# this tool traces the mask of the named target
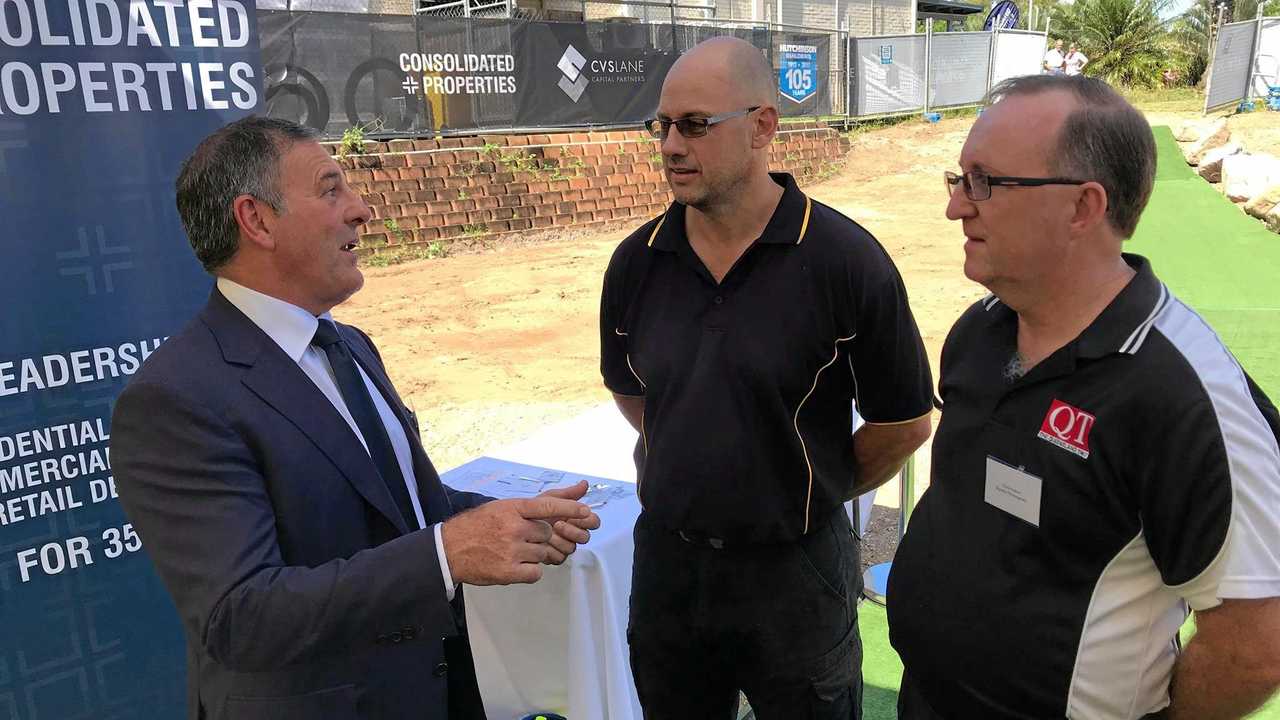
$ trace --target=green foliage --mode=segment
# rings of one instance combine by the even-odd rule
[[[1155,87],[1160,84],[1162,71],[1171,63],[1170,39],[1160,18],[1171,0],[1078,0],[1072,4],[1056,6],[1053,16],[1053,36],[1078,43],[1090,61],[1085,70],[1086,74],[1100,78],[1115,86],[1132,87]]]
[[[363,154],[365,151],[364,138],[364,129],[360,126],[352,126],[343,132],[338,154],[339,158],[345,158],[351,155],[358,154]]]
[[[366,152],[365,139],[368,134],[379,132],[383,129],[383,121],[379,118],[364,125],[356,125],[344,130],[339,147],[338,157],[344,159],[352,155],[358,155]]]
[[[1171,88],[1149,89],[1130,89],[1122,91],[1124,95],[1138,110],[1146,112],[1183,112],[1196,113],[1203,109],[1204,95],[1193,87],[1183,85]]]
[[[1216,22],[1216,11],[1213,0],[1196,0],[1183,13],[1174,19],[1169,28],[1170,65],[1179,73],[1179,83],[1194,86],[1200,83],[1207,67],[1211,30]]]
[[[1280,15],[1280,0],[1237,0],[1234,6],[1233,18],[1224,21],[1226,22],[1252,20],[1257,18],[1260,12],[1265,17]]]
[[[428,243],[426,246],[414,245],[391,248],[367,256],[360,262],[369,267],[386,267],[412,261],[443,258],[449,256],[449,248],[447,244],[439,240]]]
[[[482,223],[476,224],[467,224],[462,227],[462,234],[467,237],[474,237],[488,234],[488,230],[486,225]]]
[[[832,178],[840,172],[844,165],[843,161],[834,162],[826,159],[822,159],[816,171],[815,176],[816,181],[825,181]]]
[[[409,236],[409,232],[399,226],[398,221],[394,218],[386,218],[382,221],[388,234],[393,237],[399,242],[403,243]]]

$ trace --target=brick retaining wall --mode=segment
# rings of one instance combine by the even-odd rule
[[[663,212],[671,198],[662,174],[657,142],[642,131],[501,135],[365,143],[365,154],[340,158],[350,184],[363,195],[374,213],[362,236],[363,253],[398,246],[554,228],[620,222],[639,224]],[[801,184],[831,176],[847,153],[849,142],[833,130],[814,123],[785,126],[770,151],[770,168],[793,173]],[[390,218],[397,229],[385,227]]]

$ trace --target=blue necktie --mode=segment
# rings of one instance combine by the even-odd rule
[[[326,319],[320,319],[312,344],[323,350],[329,361],[341,395],[368,448],[370,456],[409,528],[416,529],[418,525],[405,481],[385,427],[354,359],[346,343],[340,336],[334,323]]]

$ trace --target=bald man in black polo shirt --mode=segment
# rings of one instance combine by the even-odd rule
[[[860,646],[855,605],[861,590],[859,552],[841,503],[884,483],[929,435],[932,386],[926,357],[900,277],[883,248],[861,226],[803,195],[790,175],[768,173],[767,152],[778,128],[775,76],[760,50],[736,38],[714,38],[684,54],[667,75],[652,132],[661,139],[666,175],[677,202],[618,246],[605,277],[601,311],[602,373],[623,414],[640,433],[636,454],[642,513],[636,527],[629,637],[633,672],[646,719],[731,720],[741,689],[761,720],[808,718],[857,719],[861,714]],[[867,423],[852,434],[853,403]]]

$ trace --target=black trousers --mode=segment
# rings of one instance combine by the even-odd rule
[[[905,671],[901,680],[897,704],[898,720],[946,720],[946,718],[935,711],[923,697],[915,680]]]
[[[842,508],[819,527],[796,543],[715,548],[703,541],[690,542],[671,529],[658,527],[643,513],[634,528],[635,547],[628,637],[633,674],[646,720],[731,720],[736,717],[738,692],[743,691],[759,720],[861,720],[861,646],[857,625],[857,601],[862,589],[858,545]]]

